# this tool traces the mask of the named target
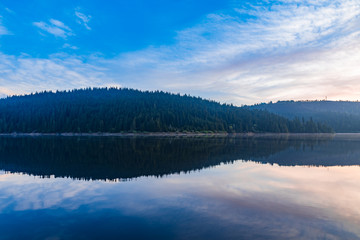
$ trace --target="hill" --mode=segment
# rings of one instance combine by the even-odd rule
[[[247,107],[253,110],[265,110],[292,119],[299,118],[297,119],[311,120],[322,122],[334,129],[335,132],[360,132],[360,102],[342,101],[281,101],[274,103],[263,103]]]
[[[151,92],[128,89],[106,88],[91,88],[68,91],[44,92],[22,96],[16,96],[0,99],[0,133],[7,133],[17,132],[28,133],[36,132],[41,133],[50,133],[79,132],[83,133],[102,132],[145,132],[207,131],[218,132],[332,132],[331,128],[311,120],[303,122],[292,120],[261,110],[236,107],[186,95],[172,94],[160,91]]]

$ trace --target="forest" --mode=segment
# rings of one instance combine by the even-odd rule
[[[66,91],[43,92],[26,95],[8,97],[0,100],[0,133],[89,133],[106,132],[110,133],[133,132],[216,132],[241,133],[245,132],[300,133],[314,133],[333,132],[332,128],[311,119],[304,121],[298,118],[288,119],[263,109],[251,109],[247,107],[238,107],[187,95],[174,94],[161,91],[143,91],[125,88],[89,88]]]
[[[321,122],[332,128],[336,132],[341,133],[353,133],[360,132],[360,102],[344,101],[328,101],[322,100],[320,101],[279,101],[275,103],[264,103],[251,106],[248,106],[249,109],[264,110],[283,116],[290,119],[295,119],[295,118],[307,120],[313,119],[313,121]]]

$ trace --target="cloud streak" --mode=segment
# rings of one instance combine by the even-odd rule
[[[90,15],[86,15],[78,11],[75,11],[75,14],[78,19],[77,20],[77,21],[79,24],[84,26],[87,30],[91,30],[91,29],[88,25],[89,21],[90,23],[91,17]]]
[[[57,37],[66,38],[69,36],[75,35],[74,34],[71,29],[62,22],[58,20],[52,19],[51,20],[50,18],[49,23],[43,22],[34,22],[33,25],[48,33],[53,35]]]
[[[178,31],[174,45],[151,46],[143,50],[121,54],[109,60],[95,55],[87,56],[52,56],[47,59],[39,59],[1,55],[2,62],[0,66],[4,66],[4,62],[10,62],[10,67],[0,67],[1,93],[6,94],[14,92],[25,93],[37,90],[50,89],[76,88],[90,86],[114,85],[153,90],[160,89],[174,92],[187,93],[239,105],[268,101],[291,99],[322,99],[326,96],[332,100],[344,99],[357,100],[360,93],[360,75],[358,64],[360,60],[360,3],[354,0],[332,1],[319,0],[291,1],[284,0],[270,6],[263,4],[241,6],[234,4],[233,8],[207,15],[200,23],[189,28]],[[33,23],[39,28],[56,36],[64,38],[73,34],[70,28],[58,20],[51,19],[48,23],[43,22]],[[88,23],[91,17],[76,10],[77,21],[90,30]],[[69,48],[71,44],[63,46]]]
[[[359,89],[360,85],[356,80],[360,78],[360,74],[357,65],[360,58],[358,39],[360,35],[359,27],[360,4],[355,1],[303,1],[299,2],[285,1],[281,4],[266,8],[262,6],[255,6],[250,9],[241,9],[237,8],[227,12],[208,15],[200,25],[178,32],[176,45],[147,49],[143,51],[118,56],[117,62],[112,61],[120,70],[115,74],[127,73],[128,79],[128,84],[136,86],[149,86],[153,88],[161,87],[171,91],[190,92],[207,97],[213,97],[215,91],[217,100],[239,104],[284,99],[318,99],[327,96],[331,99],[357,99],[358,93],[353,89]],[[253,17],[245,21],[241,16],[244,11]],[[140,69],[141,73],[133,74]]]
[[[11,34],[8,30],[2,23],[2,17],[0,14],[0,36],[3,35],[9,35]]]
[[[48,59],[37,59],[24,56],[20,57],[11,56],[0,54],[0,94],[2,97],[15,94],[24,94],[32,92],[48,90],[67,90],[77,88],[83,88],[91,86],[97,87],[114,86],[114,85],[120,87],[121,85],[113,81],[104,74],[106,69],[84,63],[81,58],[67,55],[56,55],[52,56]]]

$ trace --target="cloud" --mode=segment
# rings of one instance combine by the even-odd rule
[[[0,25],[0,35],[6,35],[11,34],[9,32],[4,26]]]
[[[71,45],[67,43],[66,42],[63,46],[63,48],[66,48],[74,50],[78,50],[79,48],[76,46]]]
[[[33,25],[39,28],[44,31],[45,31],[57,37],[66,38],[69,36],[75,35],[74,34],[71,29],[62,22],[58,20],[52,19],[51,20],[50,18],[49,23],[41,22],[34,22]]]
[[[261,5],[248,7],[244,9],[238,8],[207,16],[200,24],[178,32],[176,44],[171,46],[151,47],[145,50],[121,55],[115,60],[107,62],[113,65],[114,75],[120,75],[126,79],[125,83],[133,87],[158,88],[178,92],[188,92],[206,97],[211,97],[224,102],[233,102],[239,105],[265,101],[285,99],[320,99],[326,96],[330,99],[346,99],[355,100],[359,97],[360,81],[360,73],[357,66],[360,59],[359,43],[360,5],[359,1],[348,0],[344,1],[283,1],[270,7]],[[251,17],[247,18],[243,16],[244,12]]]
[[[8,30],[2,23],[2,17],[0,14],[0,36],[3,35],[9,35],[11,34]]]
[[[83,62],[82,58],[65,55],[54,55],[47,59],[40,59],[23,56],[18,57],[0,54],[0,95],[4,96],[16,94],[24,94],[38,91],[49,90],[65,90],[77,88],[94,87],[116,86],[120,87],[121,85],[108,78],[105,73],[108,70]]]
[[[91,16],[90,15],[86,15],[78,11],[75,11],[75,14],[78,19],[77,22],[82,25],[86,27],[85,28],[88,30],[92,30],[91,29],[88,25],[89,21],[91,20]]]
[[[71,29],[65,25],[65,24],[60,21],[54,19],[50,19],[50,23],[53,25],[65,30],[71,32]]]
[[[8,8],[5,8],[6,11],[11,14],[15,14],[15,12]]]
[[[151,46],[143,50],[119,54],[116,58],[106,59],[95,55],[87,56],[52,56],[48,59],[39,59],[1,55],[1,61],[10,61],[11,71],[1,67],[5,63],[0,61],[0,70],[1,92],[17,92],[22,93],[44,89],[75,88],[87,86],[99,86],[113,84],[134,88],[151,90],[160,89],[173,92],[187,93],[237,105],[289,99],[322,99],[326,96],[331,100],[345,99],[356,100],[360,97],[360,73],[358,65],[360,61],[360,3],[355,0],[331,1],[319,0],[292,1],[285,0],[269,5],[258,3],[254,5],[234,4],[234,8],[207,15],[201,22],[189,28],[178,31],[174,45]],[[64,38],[72,34],[71,29],[58,20],[51,19],[49,23],[39,22],[34,24],[45,31]],[[76,10],[76,14],[79,23],[90,29],[87,24],[91,17]],[[63,48],[75,48],[68,44]]]

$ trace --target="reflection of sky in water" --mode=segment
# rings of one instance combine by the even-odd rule
[[[103,237],[116,239],[120,236],[127,238],[147,238],[154,237],[167,239],[172,238],[184,239],[189,238],[225,239],[234,238],[301,239],[360,239],[360,167],[283,167],[239,161],[233,164],[219,166],[189,174],[170,175],[164,178],[144,177],[125,182],[83,181],[60,178],[42,178],[25,175],[0,173],[0,228],[3,240],[10,236],[22,238],[31,236],[36,239],[61,239],[65,238],[84,239]]]

